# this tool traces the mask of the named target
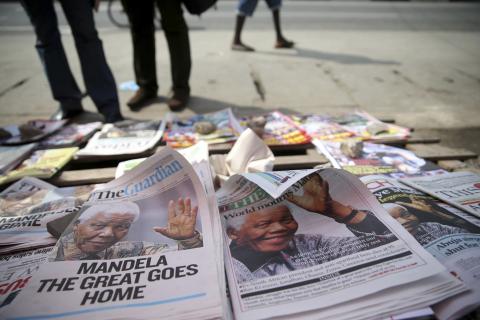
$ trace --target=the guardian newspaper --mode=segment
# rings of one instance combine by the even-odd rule
[[[222,316],[221,292],[217,285],[220,271],[215,257],[216,248],[213,239],[208,199],[203,186],[190,164],[179,153],[166,148],[124,175],[94,191],[79,213],[60,238],[51,257],[51,261],[43,266],[31,280],[31,284],[5,312],[9,318],[49,318],[56,317],[74,319],[89,316],[96,318],[108,318],[121,316],[125,318],[156,318],[160,314],[165,318],[213,318]]]

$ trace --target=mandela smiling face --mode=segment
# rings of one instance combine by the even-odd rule
[[[90,218],[79,222],[73,228],[76,246],[84,253],[97,253],[111,246],[126,236],[133,221],[135,216],[130,213],[120,213],[122,212],[107,214],[100,212]]]
[[[298,228],[298,224],[291,214],[287,206],[280,205],[255,212],[248,215],[239,230],[232,230],[230,237],[235,240],[238,246],[248,246],[255,251],[264,252],[275,252],[287,248],[289,242],[293,237]]]

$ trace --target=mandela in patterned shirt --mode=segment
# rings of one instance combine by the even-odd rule
[[[369,211],[356,210],[340,203],[331,198],[328,191],[328,183],[316,175],[303,186],[304,195],[300,196],[292,196],[287,200],[311,212],[328,216],[345,225],[355,236],[339,237],[297,234],[298,224],[285,204],[276,205],[250,213],[242,218],[227,220],[227,234],[232,241],[230,247],[235,273],[239,282],[248,281],[317,265],[364,250],[370,249],[396,240],[395,236]]]
[[[191,199],[179,199],[177,203],[170,201],[168,205],[168,227],[153,227],[154,231],[169,238],[176,240],[178,245],[173,247],[166,244],[137,241],[120,241],[128,234],[131,224],[138,220],[140,210],[138,205],[132,202],[122,202],[110,204],[94,205],[84,211],[74,224],[71,232],[60,239],[57,247],[56,260],[86,260],[109,259],[156,254],[162,252],[195,248],[203,245],[201,234],[195,230],[195,226],[198,207],[191,208]]]

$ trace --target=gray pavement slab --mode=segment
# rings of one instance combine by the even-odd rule
[[[233,31],[227,28],[195,29],[190,32],[193,64],[191,83],[193,97],[188,108],[181,115],[208,112],[231,106],[238,114],[255,113],[276,109],[288,112],[315,113],[339,113],[359,107],[379,117],[394,117],[399,124],[422,130],[442,130],[456,136],[452,143],[463,143],[462,147],[469,147],[469,142],[463,142],[462,129],[469,130],[468,138],[480,138],[480,28],[465,28],[456,31],[451,28],[419,28],[386,29],[346,28],[320,28],[288,29],[288,22],[284,27],[286,36],[298,43],[295,49],[273,50],[274,36],[270,20],[268,27],[247,27],[243,34],[243,40],[258,50],[252,53],[232,52],[229,47]],[[35,39],[32,32],[4,29],[0,26],[0,124],[18,122],[37,117],[48,117],[56,108],[34,48]],[[118,84],[133,79],[131,45],[128,30],[107,27],[99,29],[108,60]],[[162,117],[168,110],[164,98],[170,87],[169,60],[164,35],[159,31],[156,36],[157,44],[157,73],[159,78],[161,98],[154,104],[136,113],[130,112],[125,104],[132,92],[119,91],[123,113],[128,117],[148,119]],[[62,36],[72,69],[80,86],[84,88],[72,37],[67,28],[62,28]],[[371,10],[383,10],[383,14],[392,15],[393,7],[363,5],[362,18]],[[296,15],[305,14],[307,18],[314,16],[303,2],[294,7]],[[254,85],[254,79],[261,81],[265,95],[263,101]],[[88,110],[96,110],[87,97],[83,103]],[[450,17],[452,26],[459,25],[461,18]],[[342,7],[338,3],[330,9],[338,13]],[[268,11],[259,8],[259,14],[268,18]],[[227,11],[220,11],[221,19],[227,19]],[[477,26],[468,18],[464,26]],[[396,13],[395,24],[403,16]],[[228,13],[232,24],[234,13]],[[438,19],[445,19],[443,10]],[[470,5],[476,11],[480,6]],[[443,2],[441,8],[449,8]],[[454,13],[459,7],[451,7]],[[344,8],[353,5],[347,2]],[[423,2],[418,8],[423,11]]]

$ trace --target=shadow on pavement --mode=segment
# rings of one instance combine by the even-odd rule
[[[365,56],[350,54],[338,53],[334,53],[309,49],[301,48],[294,48],[297,54],[295,55],[286,55],[282,53],[272,52],[267,52],[257,51],[257,53],[268,55],[272,55],[285,57],[313,59],[323,61],[329,61],[336,62],[342,64],[352,65],[357,64],[366,64],[389,65],[402,65],[399,62],[391,60],[378,60],[370,58]]]
[[[238,116],[257,115],[264,114],[270,110],[264,108],[251,106],[241,106],[223,101],[211,99],[203,97],[197,96],[192,96],[188,105],[187,108],[196,113],[199,114],[214,112],[227,108],[232,108],[233,112]],[[274,109],[283,113],[290,114],[295,114],[300,113],[296,110],[291,109],[287,108],[279,107]]]

